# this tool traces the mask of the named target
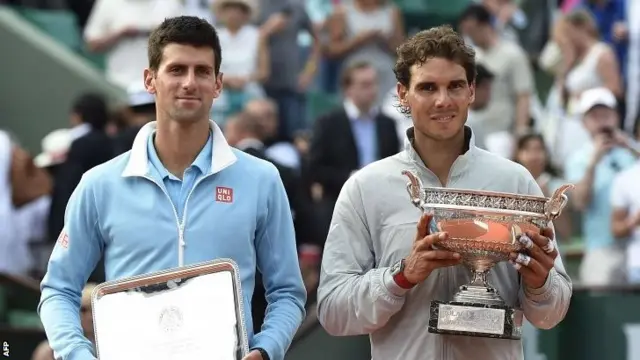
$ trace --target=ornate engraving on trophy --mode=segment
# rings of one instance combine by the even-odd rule
[[[471,331],[479,333],[484,333],[500,335],[504,333],[505,329],[505,310],[500,309],[482,308],[466,306],[460,306],[440,304],[439,307],[438,328],[442,330],[461,331]]]

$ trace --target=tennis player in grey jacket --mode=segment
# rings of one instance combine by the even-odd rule
[[[470,282],[470,272],[461,264],[459,254],[434,249],[430,246],[445,234],[427,234],[427,220],[411,203],[406,190],[407,179],[400,172],[410,170],[417,174],[424,185],[506,192],[542,196],[542,192],[531,175],[520,165],[475,147],[471,129],[465,126],[468,108],[474,98],[475,54],[450,27],[438,27],[418,33],[398,48],[398,59],[395,67],[401,108],[413,119],[414,126],[408,130],[405,149],[398,154],[373,163],[354,174],[345,184],[336,204],[324,252],[318,295],[318,313],[321,324],[332,335],[341,336],[369,334],[373,360],[462,360],[523,360],[522,341],[462,336],[440,335],[427,332],[430,300],[450,301],[461,285]],[[573,288],[556,249],[550,250],[548,244],[554,244],[552,229],[545,229],[539,234],[529,234],[533,247],[524,261],[514,255],[511,262],[498,263],[490,272],[489,280],[509,306],[522,309],[527,320],[536,327],[546,330],[555,326],[565,317]]]

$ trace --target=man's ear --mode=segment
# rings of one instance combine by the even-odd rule
[[[215,83],[214,98],[218,98],[223,89],[223,73],[221,72],[216,76]]]
[[[476,83],[474,82],[472,82],[469,86],[470,92],[470,96],[469,103],[472,104],[475,100],[476,87]]]
[[[148,68],[147,67],[144,71],[144,84],[146,89],[149,93],[154,95],[156,94],[155,79],[155,72],[152,70]]]
[[[397,84],[397,93],[399,101],[399,104],[401,108],[409,108],[408,98],[408,88],[399,82]]]

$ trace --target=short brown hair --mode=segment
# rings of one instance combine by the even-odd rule
[[[367,61],[362,60],[360,61],[355,61],[347,65],[342,71],[340,75],[340,86],[344,89],[351,85],[353,78],[353,73],[357,71],[370,68],[375,68],[371,63]]]
[[[465,70],[468,83],[474,83],[476,75],[475,52],[472,48],[465,43],[463,38],[448,25],[443,25],[419,32],[413,36],[397,48],[397,60],[394,69],[397,81],[406,87],[410,87],[411,77],[410,69],[415,64],[423,64],[430,59],[435,58],[443,58],[454,62],[461,65]]]

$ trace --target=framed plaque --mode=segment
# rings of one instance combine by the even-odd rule
[[[244,311],[237,265],[231,260],[223,259],[104,283],[97,286],[92,295],[92,301],[97,357],[101,360],[138,360],[143,359],[166,360],[200,359],[205,360],[241,360],[248,352],[248,342],[244,319]]]

